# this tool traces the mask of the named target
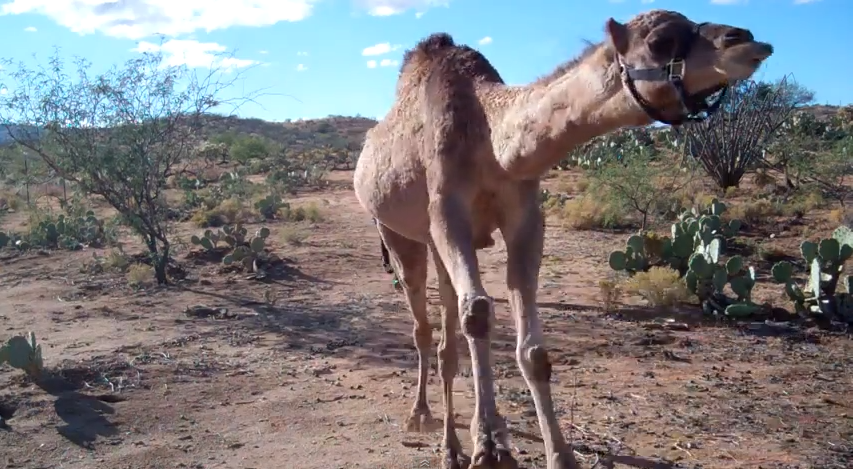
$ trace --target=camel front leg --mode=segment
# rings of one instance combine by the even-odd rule
[[[521,188],[521,193],[513,196],[511,201],[505,205],[504,222],[501,229],[507,245],[507,283],[510,307],[516,324],[517,336],[517,360],[521,371],[532,394],[545,446],[548,469],[580,469],[570,446],[564,439],[555,415],[550,383],[552,369],[544,343],[537,303],[538,276],[542,257],[544,234],[544,220],[537,201],[539,186],[537,182]]]
[[[471,357],[475,391],[475,409],[471,424],[471,433],[474,444],[470,469],[517,469],[517,464],[502,436],[505,426],[497,412],[491,364],[490,337],[491,326],[494,320],[494,301],[484,290],[479,273],[478,259],[473,244],[471,223],[467,208],[460,199],[446,195],[430,204],[431,225],[430,230],[435,250],[445,267],[457,297],[457,307],[463,333],[468,343]]]

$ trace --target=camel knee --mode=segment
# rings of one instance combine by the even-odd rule
[[[552,366],[549,360],[547,351],[544,346],[540,344],[532,345],[520,346],[517,351],[517,358],[519,366],[526,377],[536,382],[549,382],[552,374]]]
[[[459,309],[462,316],[461,321],[462,330],[466,337],[473,339],[484,339],[488,338],[493,314],[493,299],[487,296],[479,296],[475,297],[462,299]]]

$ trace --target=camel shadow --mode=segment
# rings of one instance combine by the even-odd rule
[[[551,309],[557,311],[563,312],[583,310],[584,311],[591,311],[600,310],[600,307],[573,303],[561,302],[538,302],[537,305],[540,310],[545,309]],[[494,298],[494,302],[497,304],[509,304],[507,299],[503,298]]]
[[[115,413],[114,408],[108,404],[123,401],[122,397],[110,394],[100,395],[87,395],[79,393],[76,386],[73,382],[58,374],[51,374],[40,379],[36,383],[39,388],[56,398],[53,404],[54,410],[63,423],[56,428],[58,433],[72,443],[82,448],[89,449],[94,449],[94,444],[98,437],[111,437],[118,434],[118,428],[107,418]],[[63,370],[62,374],[81,374],[85,372],[76,373],[72,370]]]

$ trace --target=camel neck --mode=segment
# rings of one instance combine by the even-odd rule
[[[625,126],[649,124],[650,119],[641,112],[623,89],[619,73],[604,47],[600,47],[563,73],[522,87],[504,87],[498,92],[511,95],[497,101],[508,104],[493,114],[497,117],[492,126],[492,139],[495,155],[501,166],[515,177],[529,179],[541,177],[573,149],[595,137]]]

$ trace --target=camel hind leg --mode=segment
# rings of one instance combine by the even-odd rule
[[[414,320],[413,336],[419,359],[419,368],[416,399],[407,422],[407,431],[430,431],[434,425],[427,399],[426,388],[428,377],[432,338],[432,331],[427,314],[426,287],[428,263],[428,249],[426,245],[411,240],[400,235],[381,224],[377,224],[384,245],[387,249],[395,273],[403,289]]]
[[[450,277],[433,244],[430,245],[437,273],[439,292],[442,305],[442,333],[437,352],[439,373],[442,381],[444,408],[444,435],[443,439],[444,453],[443,469],[459,469],[467,467],[470,463],[469,458],[464,455],[455,427],[453,396],[454,379],[458,371],[458,351],[456,333],[459,324],[458,311],[458,299]]]

